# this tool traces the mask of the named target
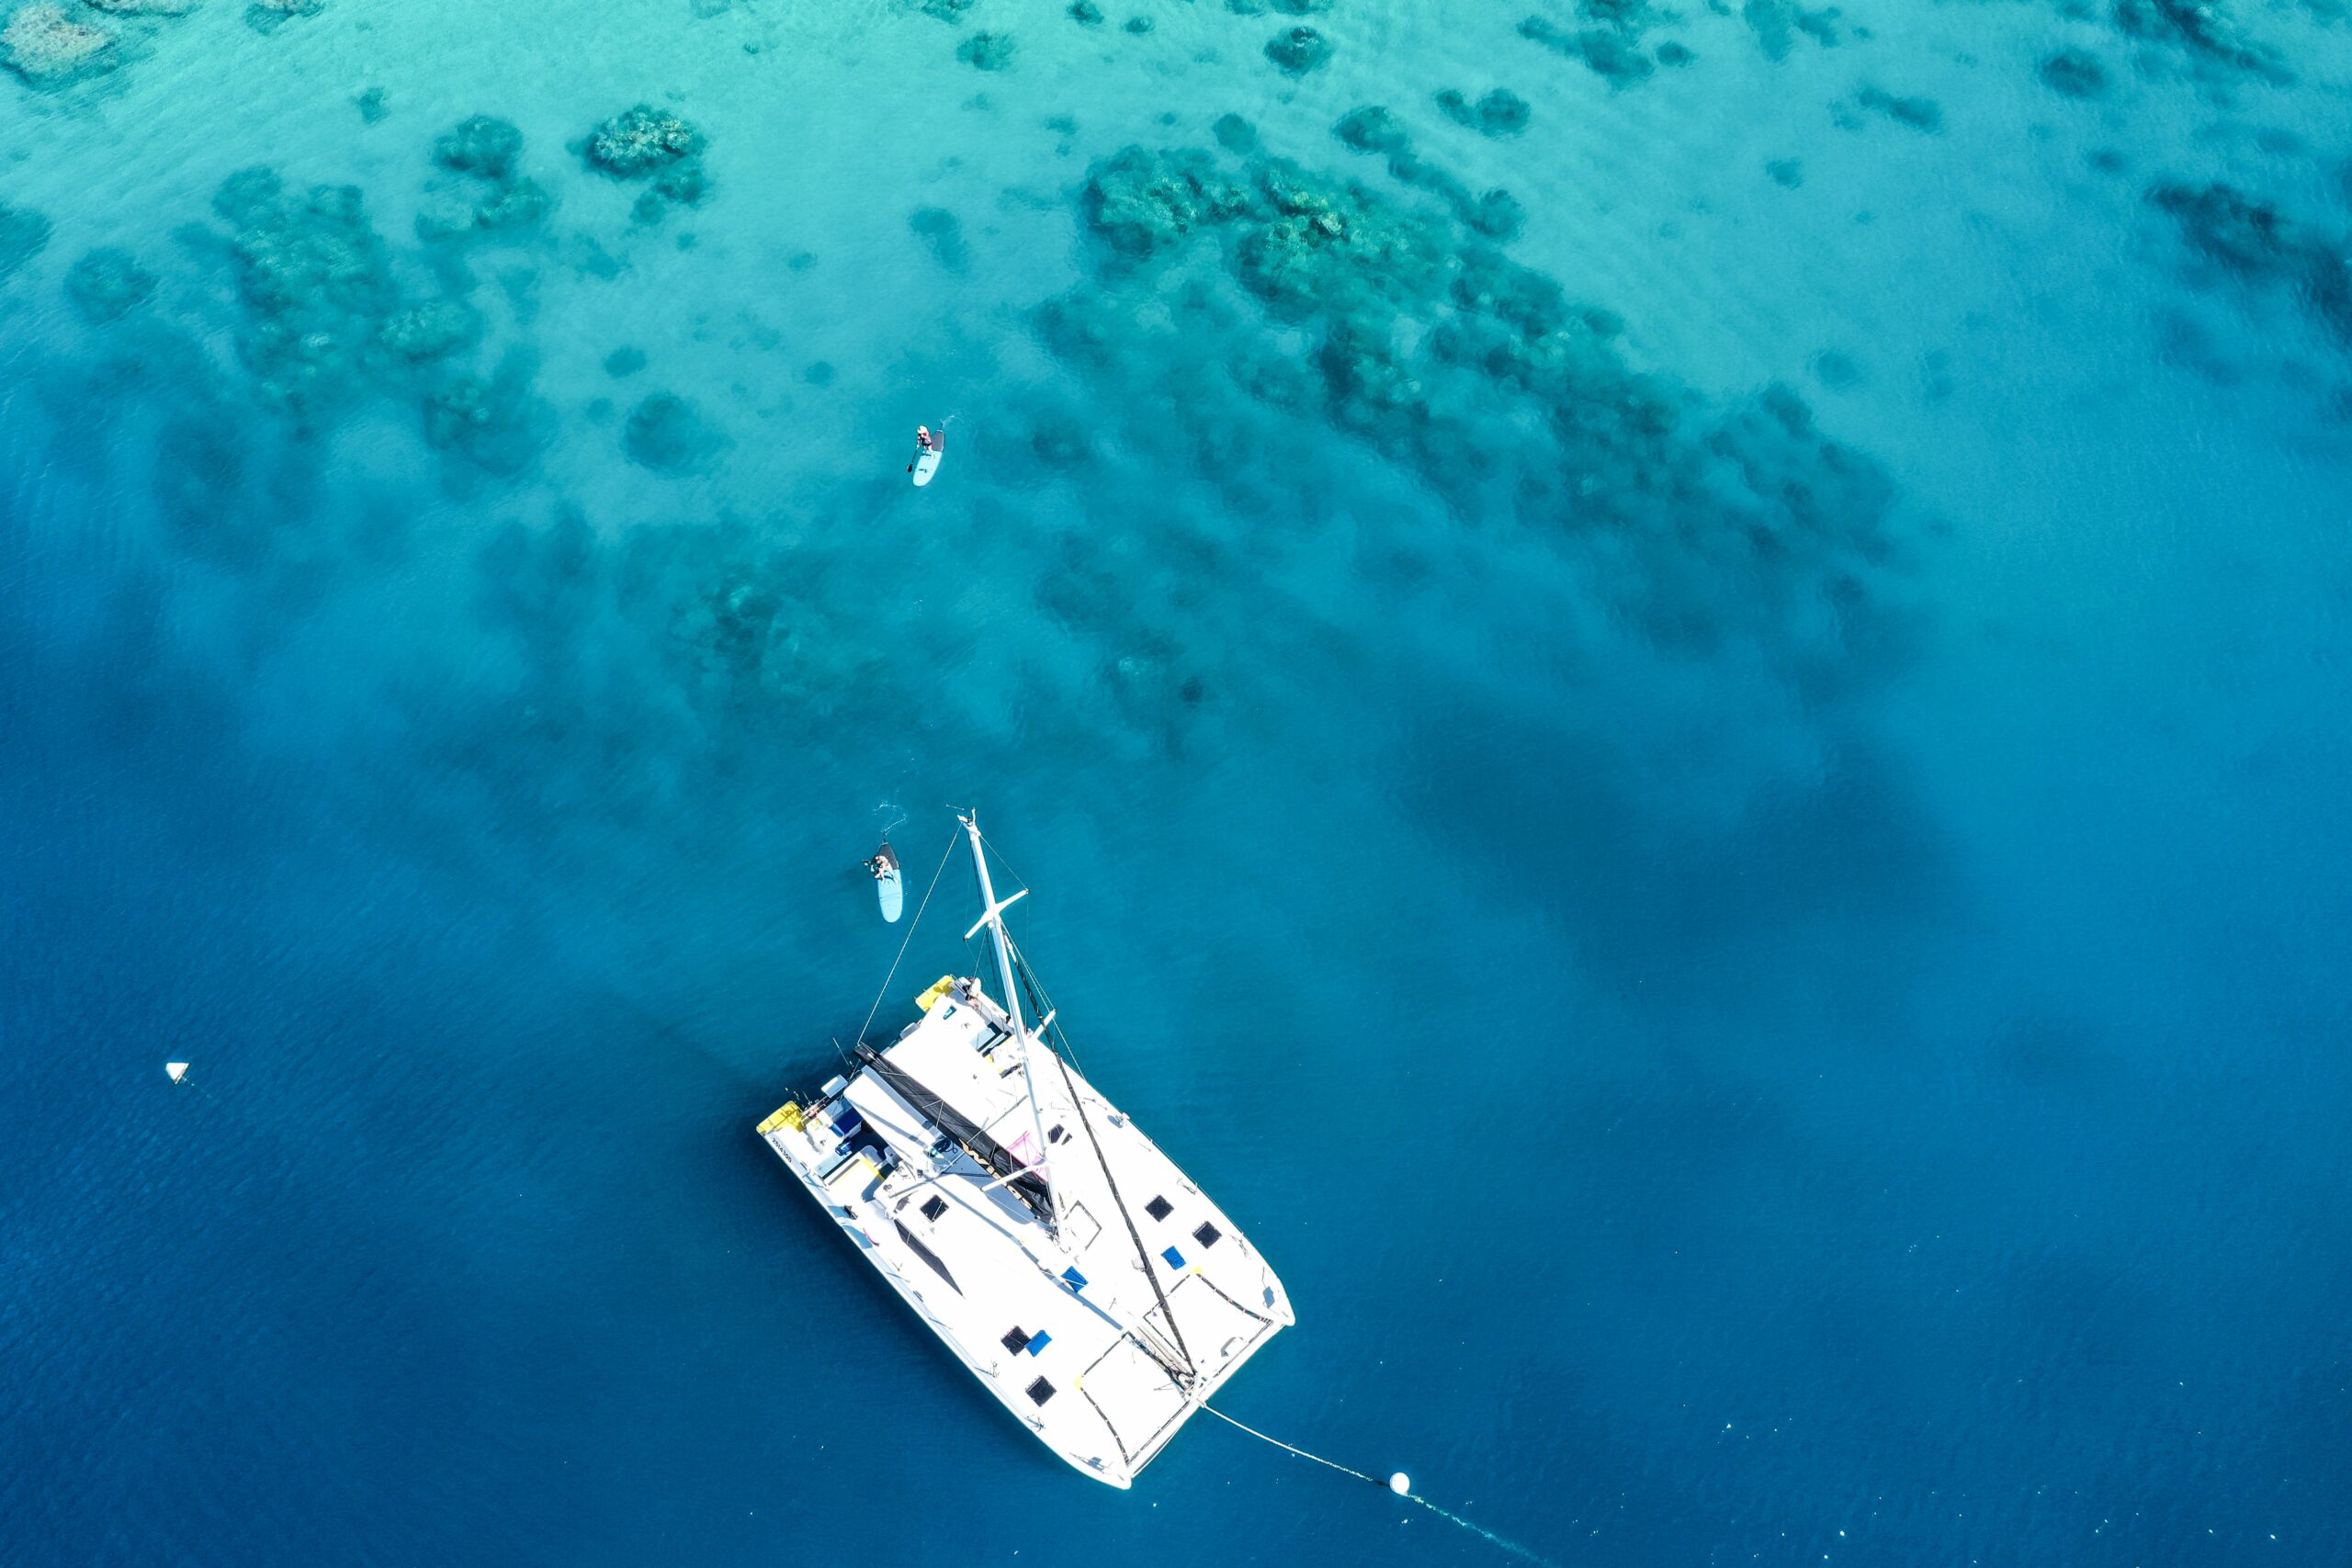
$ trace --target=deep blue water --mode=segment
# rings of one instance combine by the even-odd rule
[[[750,1131],[854,1033],[896,950],[856,863],[893,816],[917,895],[967,805],[1035,889],[1017,923],[1092,1077],[1252,1231],[1301,1314],[1221,1400],[1240,1419],[1419,1491],[1557,1563],[2337,1564],[2352,1560],[2351,1005],[2352,594],[2352,29],[2324,6],[1784,7],[1495,11],[1344,0],[1307,16],[1135,0],[1091,26],[1049,5],[368,6],[283,17],[216,1],[187,17],[105,15],[114,69],[56,84],[0,73],[0,1562],[1490,1562],[1492,1545],[1205,1422],[1122,1496],[1070,1476],[963,1377],[822,1222]],[[608,179],[582,161],[590,130],[639,100],[692,120],[708,189]],[[970,879],[953,866],[876,1027],[957,956]],[[435,140],[477,112],[521,132],[495,175]],[[920,494],[899,474],[911,425],[953,412],[947,466]],[[1330,58],[1289,77],[1262,45],[1306,25]]]

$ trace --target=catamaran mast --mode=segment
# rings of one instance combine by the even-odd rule
[[[1006,1012],[1012,1023],[1031,1111],[1035,1140],[1035,1163],[1042,1168],[1046,1164],[1047,1149],[1031,1062],[1031,1035],[1022,1010],[1011,944],[1002,921],[1002,911],[1027,893],[1025,888],[1000,903],[995,897],[976,812],[957,815],[967,834],[984,907],[982,919],[966,933],[967,940],[985,926],[991,933]],[[1045,1179],[1052,1216],[1048,1225],[1058,1241],[1060,1211],[1058,1184],[1048,1174]]]

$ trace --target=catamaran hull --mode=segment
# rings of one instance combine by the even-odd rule
[[[920,1289],[900,1272],[873,1236],[802,1168],[786,1152],[777,1148],[779,1157],[851,1244],[946,1348],[1010,1414],[1060,1459],[1081,1474],[1125,1491],[1133,1487],[1132,1472],[1108,1472],[1092,1465],[1083,1457],[1047,1442],[1015,1402],[1020,1393],[1002,1386],[1000,1378],[984,1369],[951,1329],[927,1308]]]
[[[1232,1219],[1045,1038],[1052,1010],[1032,1029],[1019,997],[1036,990],[1005,932],[1002,912],[1027,891],[995,897],[976,820],[965,816],[987,930],[992,934],[1001,1000],[992,999],[977,978],[944,976],[916,999],[920,1017],[884,1047],[859,1042],[855,1064],[808,1101],[786,1103],[756,1129],[865,1258],[1001,1404],[1074,1470],[1123,1490],[1240,1366],[1294,1318],[1281,1282]]]

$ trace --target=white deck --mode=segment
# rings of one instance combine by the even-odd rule
[[[1056,1190],[1063,1216],[1059,1239],[989,1171],[952,1142],[934,1158],[940,1132],[874,1070],[860,1070],[833,1100],[808,1108],[802,1126],[763,1122],[763,1136],[887,1280],[1007,1408],[1074,1468],[1124,1489],[1225,1380],[1294,1317],[1279,1280],[1227,1216],[1119,1111],[1034,1036],[1028,1056],[1039,1110],[1034,1118],[1004,1013],[970,981],[961,981],[882,1055],[1034,1168],[1039,1123],[1051,1145],[1041,1171]],[[846,1107],[896,1158],[841,1155],[862,1138],[832,1130]],[[1114,1180],[1169,1309],[1163,1313],[1111,1190]],[[1191,1365],[1189,1390],[1169,1371]]]

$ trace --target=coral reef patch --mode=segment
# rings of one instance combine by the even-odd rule
[[[1520,36],[1566,57],[1578,61],[1617,86],[1648,79],[1657,67],[1643,48],[1643,38],[1654,18],[1644,0],[1579,0],[1578,17],[1585,25],[1568,28],[1539,14],[1527,17],[1517,26]]]
[[[2046,57],[2038,70],[2041,81],[2053,91],[2069,97],[2086,99],[2103,96],[2109,85],[2108,73],[2098,58],[2086,51],[2070,48],[2059,51]]]
[[[962,226],[954,213],[937,207],[923,207],[910,214],[908,220],[910,230],[922,240],[939,264],[952,271],[961,272],[969,265],[969,250],[962,236]]]
[[[114,67],[119,59],[114,35],[102,28],[74,19],[63,6],[46,0],[33,0],[11,12],[0,28],[0,63],[31,85],[57,87]]]
[[[2277,49],[2245,32],[2223,0],[2116,0],[2112,17],[2119,31],[2137,42],[2175,51],[2206,77],[2243,74],[2275,85],[2289,85],[2294,78]]]
[[[1281,417],[1321,417],[1416,473],[1462,515],[1515,517],[1563,542],[1591,538],[1618,602],[1633,606],[1657,640],[1697,652],[1734,640],[1756,646],[1794,680],[1832,682],[1850,658],[1889,647],[1871,588],[1890,558],[1885,529],[1894,489],[1873,463],[1820,433],[1801,398],[1781,387],[1720,412],[1667,379],[1631,368],[1616,344],[1622,329],[1610,311],[1571,302],[1555,280],[1503,256],[1450,200],[1397,199],[1282,158],[1134,145],[1093,165],[1080,197],[1080,218],[1097,244],[1095,281],[1040,308],[1038,331],[1062,359],[1095,376],[1157,384],[1182,343],[1192,360],[1219,366],[1228,386],[1187,388],[1176,407],[1258,405]],[[1341,139],[1390,155],[1398,143],[1391,117],[1358,111]],[[1164,339],[1138,328],[1147,310],[1167,317]]]
[[[544,220],[553,203],[544,186],[520,171],[524,137],[512,123],[485,115],[474,115],[437,139],[433,149],[433,163],[456,179],[421,210],[415,223],[420,239],[447,240],[471,233],[531,228]]]
[[[316,16],[324,9],[324,0],[253,0],[243,16],[247,25],[256,31],[266,33],[273,31],[291,19]]]
[[[1401,121],[1384,107],[1369,105],[1351,111],[1334,126],[1334,135],[1352,151],[1383,154],[1392,177],[1442,197],[1464,224],[1488,239],[1506,240],[1516,236],[1524,220],[1521,204],[1505,190],[1495,188],[1474,194],[1459,178],[1420,158]]]
[[[353,401],[368,387],[380,332],[401,307],[387,252],[368,217],[358,187],[318,186],[301,194],[289,193],[274,171],[255,167],[231,176],[214,196],[213,209],[232,230],[228,243],[245,313],[238,333],[239,353],[258,379],[265,400],[288,411],[299,423],[319,423]]]
[[[100,247],[85,254],[69,270],[63,282],[66,295],[83,319],[96,325],[116,321],[153,296],[159,282],[155,275],[139,264],[128,251],[114,247]]]
[[[2281,291],[2341,339],[2352,343],[2352,260],[2344,236],[2328,237],[2286,215],[2276,206],[2224,182],[2196,184],[2165,181],[2152,187],[2147,199],[2176,220],[2183,241],[2202,263],[2250,288]]]
[[[960,43],[956,52],[956,59],[981,71],[999,72],[1011,68],[1016,54],[1015,39],[1008,33],[982,31],[969,36]]]
[[[707,468],[728,444],[725,435],[708,422],[693,401],[662,390],[643,398],[629,412],[624,429],[624,448],[631,460],[658,472],[673,475],[698,472]]]
[[[639,224],[659,223],[669,205],[695,205],[708,192],[709,183],[702,159],[707,144],[701,132],[682,118],[640,103],[601,123],[584,144],[583,154],[590,165],[616,179],[628,181],[650,178],[652,186],[633,203],[632,215]]]
[[[1455,123],[1490,137],[1511,136],[1524,130],[1532,118],[1532,107],[1525,99],[1504,88],[1494,88],[1474,102],[1457,89],[1444,89],[1434,97],[1442,112]]]
[[[1328,63],[1334,48],[1322,33],[1310,27],[1299,26],[1277,35],[1265,45],[1264,54],[1283,74],[1295,77],[1301,76]]]
[[[585,144],[585,157],[591,165],[619,179],[641,178],[675,164],[700,157],[705,149],[705,140],[699,131],[681,117],[640,103],[598,124]]]

